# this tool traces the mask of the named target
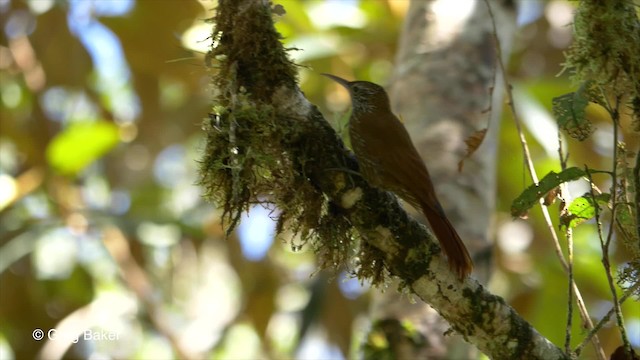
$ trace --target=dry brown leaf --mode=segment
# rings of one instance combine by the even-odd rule
[[[484,128],[475,132],[466,139],[464,140],[467,145],[467,150],[465,156],[459,161],[458,166],[458,171],[461,172],[463,168],[464,162],[465,160],[475,153],[475,152],[483,142],[487,132],[488,128]]]

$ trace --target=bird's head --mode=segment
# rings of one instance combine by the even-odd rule
[[[389,99],[387,94],[383,87],[374,83],[366,81],[348,81],[342,78],[329,74],[324,73],[323,75],[335,81],[344,87],[349,91],[352,102],[353,112],[368,112],[380,110],[386,111],[390,111]]]

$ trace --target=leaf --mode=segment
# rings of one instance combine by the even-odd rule
[[[566,169],[559,173],[551,172],[544,176],[542,180],[537,185],[533,184],[521,193],[513,202],[511,208],[511,215],[515,217],[521,217],[526,215],[527,211],[537,203],[543,197],[550,191],[563,183],[578,179],[586,175],[585,171],[576,167],[572,167]]]
[[[464,161],[472,155],[477,150],[484,140],[488,129],[487,128],[476,131],[465,140],[467,147],[466,153],[464,157],[459,161],[458,166],[458,171],[461,172],[463,168]]]
[[[600,102],[600,98],[596,94],[592,82],[587,81],[575,92],[569,93],[552,99],[552,110],[559,127],[566,132],[570,136],[575,139],[582,141],[589,137],[594,131],[592,124],[586,116],[586,110],[590,100],[596,104]]]
[[[84,122],[74,123],[69,126],[63,131],[56,135],[48,145],[46,151],[46,156],[50,166],[65,175],[72,175],[76,174],[94,161],[102,156],[112,149],[118,142],[119,136],[117,126],[112,123],[105,121],[98,121],[96,122]]]
[[[567,212],[561,216],[561,225],[567,227],[574,228],[578,225],[595,217],[596,213],[595,205],[598,204],[598,209],[601,209],[600,205],[604,205],[608,204],[610,198],[610,194],[606,193],[595,196],[595,201],[591,193],[585,193],[584,195],[573,200],[567,209]]]

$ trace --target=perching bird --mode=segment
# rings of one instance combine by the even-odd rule
[[[446,216],[438,200],[428,171],[418,152],[414,146],[406,129],[399,119],[392,113],[387,93],[381,86],[367,81],[349,81],[330,74],[323,74],[345,87],[350,93],[352,104],[352,112],[349,122],[349,133],[353,150],[359,163],[361,175],[372,185],[393,192],[417,209],[422,210],[447,257],[451,268],[461,280],[470,273],[473,267],[471,258],[464,244]]]

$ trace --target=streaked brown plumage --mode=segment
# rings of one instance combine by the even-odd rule
[[[349,132],[353,150],[359,162],[361,175],[372,185],[393,192],[416,208],[422,210],[441,246],[448,258],[450,267],[461,279],[467,276],[472,270],[473,265],[467,249],[454,228],[448,220],[436,196],[428,171],[402,123],[392,112],[387,94],[381,86],[367,81],[355,81],[351,82],[330,74],[323,74],[345,87],[350,93],[353,108],[349,123]]]

